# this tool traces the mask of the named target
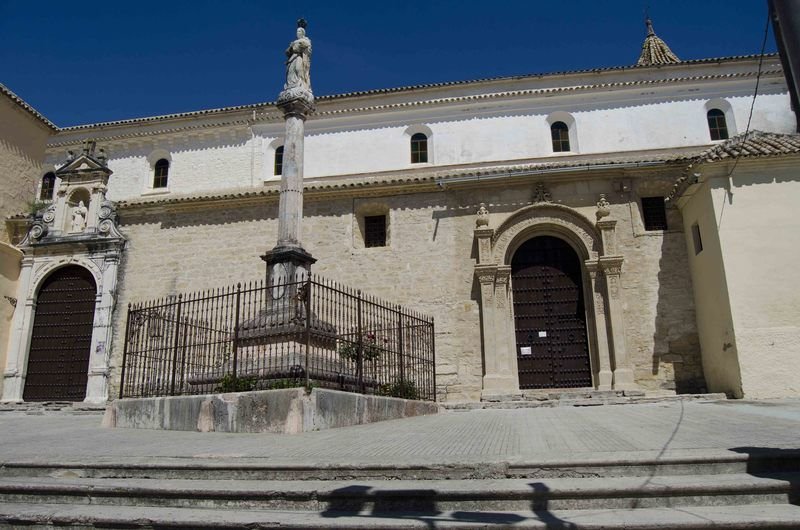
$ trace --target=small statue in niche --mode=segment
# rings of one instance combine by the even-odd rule
[[[83,201],[80,201],[78,205],[73,208],[72,213],[72,218],[70,232],[72,233],[79,232],[83,232],[86,226],[86,218],[88,210],[85,206]]]
[[[286,82],[283,89],[288,89],[296,87],[304,88],[309,91],[311,90],[310,75],[310,65],[312,49],[310,38],[306,37],[305,30],[307,24],[304,19],[298,20],[297,36],[296,40],[292,41],[286,51],[287,60],[286,63]]]

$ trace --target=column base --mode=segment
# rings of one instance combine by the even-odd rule
[[[481,399],[504,397],[515,395],[520,395],[520,391],[517,377],[510,375],[502,375],[495,374],[483,376],[483,388],[481,394]]]
[[[2,398],[0,398],[0,402],[5,403],[18,403],[23,401],[23,379],[18,375],[4,376]]]
[[[612,389],[613,377],[613,373],[609,370],[602,370],[598,373],[597,380],[597,390],[603,391]]]
[[[621,368],[614,371],[613,379],[614,383],[614,390],[631,390],[638,389],[634,379],[632,370],[627,368]]]

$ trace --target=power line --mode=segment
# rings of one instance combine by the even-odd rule
[[[754,92],[752,99],[745,131],[741,141],[743,145],[746,141],[749,133],[756,100],[758,93],[766,45],[769,31],[770,19],[769,9],[763,35],[756,80]],[[727,176],[729,187],[726,194],[729,200],[732,193],[730,188],[732,185],[732,177],[741,156],[734,157],[734,162]],[[720,230],[726,202],[727,201],[723,201],[717,227],[719,233]]]

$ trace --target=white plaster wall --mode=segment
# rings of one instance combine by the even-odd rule
[[[794,167],[768,168],[757,171],[736,169],[732,201],[727,203],[721,217],[720,236],[741,368],[744,397],[755,398],[800,395],[800,291],[798,287],[798,235],[800,231],[800,220],[796,213],[797,199],[800,195],[800,173],[797,160]]]
[[[743,132],[749,113],[754,80],[735,79],[710,83],[661,85],[645,92],[638,88],[599,89],[565,95],[497,98],[485,101],[393,109],[381,112],[312,115],[306,123],[305,178],[314,179],[334,176],[390,172],[429,166],[441,167],[514,161],[525,162],[551,158],[614,152],[633,152],[713,145],[708,132],[705,103],[721,98],[729,102],[733,113],[729,125],[731,135]],[[261,186],[272,176],[274,150],[268,146],[281,139],[283,124],[277,121],[252,126],[247,123],[148,137],[142,140],[98,140],[106,148],[114,174],[109,184],[109,199],[120,200],[135,198],[152,192],[182,195]],[[791,134],[795,127],[782,79],[770,78],[763,81],[750,128]],[[547,116],[556,111],[566,112],[574,117],[579,150],[572,154],[552,153]],[[433,133],[430,142],[431,164],[410,164],[408,126],[426,124]],[[151,190],[153,171],[146,158],[159,148],[170,152],[172,159],[168,190]],[[48,161],[56,165],[63,160],[64,149],[51,149]]]
[[[735,397],[742,397],[742,385],[736,336],[732,318],[725,264],[717,228],[718,209],[724,199],[724,190],[711,188],[710,183],[706,182],[686,195],[681,207],[690,273],[692,277],[698,333],[702,352],[702,366],[709,392],[725,392]],[[696,255],[691,228],[695,224],[699,225],[703,250]]]

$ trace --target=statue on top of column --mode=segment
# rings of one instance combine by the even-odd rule
[[[306,37],[305,30],[307,23],[304,19],[298,19],[297,38],[291,42],[285,53],[287,57],[286,66],[286,82],[283,88],[286,90],[297,87],[311,91],[310,74],[310,67],[312,48],[310,39]]]

